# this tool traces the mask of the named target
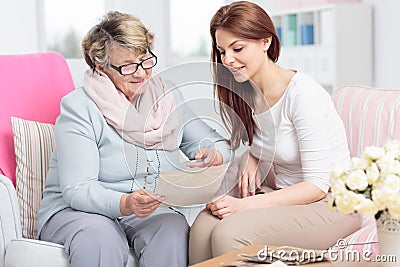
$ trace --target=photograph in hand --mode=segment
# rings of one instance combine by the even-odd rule
[[[223,164],[223,165],[204,168],[191,168],[190,172],[182,170],[171,172],[161,172],[157,182],[157,186],[154,193],[165,196],[163,204],[169,206],[186,206],[196,204],[204,204],[210,202],[215,195],[218,189],[219,189],[227,171],[229,164]]]

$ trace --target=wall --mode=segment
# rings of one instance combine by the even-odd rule
[[[1,35],[0,50],[0,54],[29,53],[39,51],[38,24],[37,8],[36,1],[18,0],[2,0],[0,3],[0,31]]]
[[[399,43],[400,45],[400,36],[399,32],[400,18],[398,12],[400,9],[400,1],[396,0],[363,0],[363,3],[367,3],[373,5],[374,15],[374,75],[374,83],[376,87],[389,88],[395,88],[400,89],[400,77],[398,72],[399,68],[400,54]]]

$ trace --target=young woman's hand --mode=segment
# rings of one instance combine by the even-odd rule
[[[250,152],[247,152],[242,155],[238,175],[238,186],[240,194],[243,198],[247,197],[250,191],[250,195],[254,195],[256,190],[261,184],[260,175],[258,166],[259,164],[259,160],[253,156]]]
[[[206,210],[208,210],[215,216],[221,219],[225,217],[238,212],[241,211],[249,209],[247,201],[248,202],[250,202],[251,198],[244,199],[240,199],[232,197],[233,196],[226,195],[219,199],[211,202],[206,205]]]
[[[124,194],[121,198],[120,203],[120,208],[122,215],[126,216],[134,214],[139,218],[143,218],[148,216],[154,212],[165,198],[160,195],[152,194],[144,190],[138,190],[128,194]]]
[[[195,161],[191,161],[187,163],[188,168],[189,167],[204,167],[221,165],[223,162],[223,158],[222,153],[215,149],[204,148],[200,148],[197,152],[195,156]]]

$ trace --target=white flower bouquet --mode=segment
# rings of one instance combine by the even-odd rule
[[[400,219],[400,141],[394,140],[387,143],[382,147],[373,147],[375,146],[366,147],[360,158],[352,158],[352,162],[353,168],[349,170],[344,170],[340,168],[336,168],[332,171],[331,178],[331,193],[329,201],[331,207],[336,210],[345,213],[359,212],[363,214],[369,214],[374,215],[378,219],[382,212],[387,211],[393,219]]]

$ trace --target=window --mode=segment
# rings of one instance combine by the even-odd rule
[[[221,0],[170,0],[170,8],[171,54],[172,58],[178,61],[195,58],[204,58],[209,59],[211,48],[211,38],[209,32],[209,24],[213,15],[219,8],[225,4],[225,1]]]
[[[43,0],[45,27],[45,31],[44,35],[45,39],[45,46],[46,50],[51,50],[59,52],[66,58],[82,58],[80,43],[87,32],[105,13],[105,0],[71,0],[65,1]]]

